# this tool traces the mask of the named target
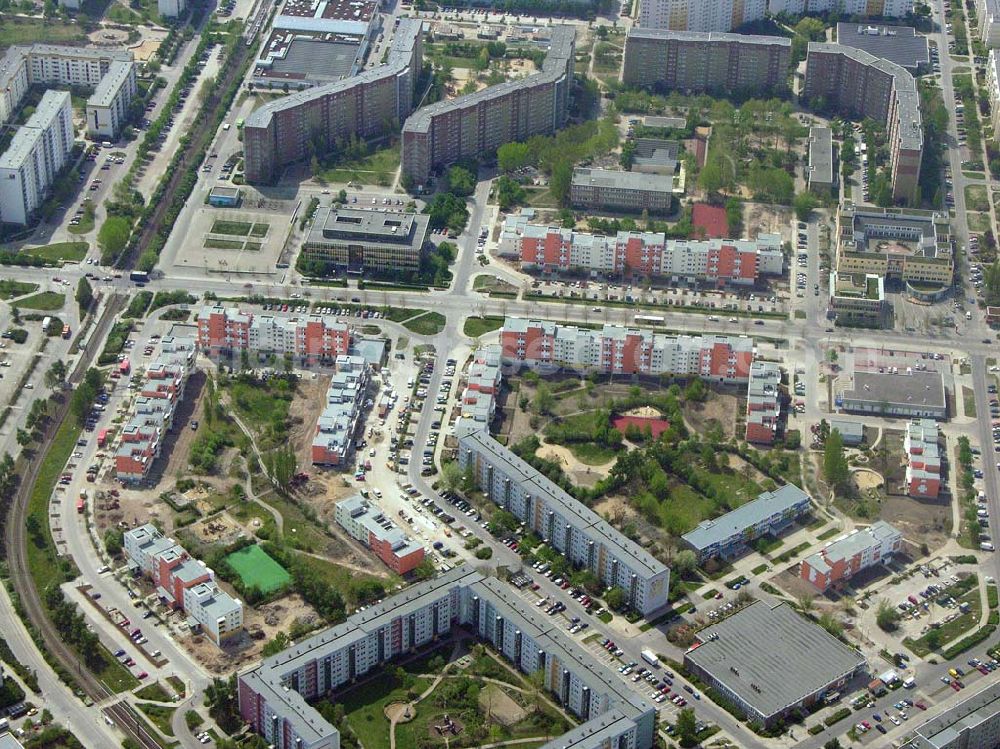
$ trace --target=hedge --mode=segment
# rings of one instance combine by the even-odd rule
[[[851,709],[844,707],[827,717],[824,721],[825,726],[829,727],[851,715]]]

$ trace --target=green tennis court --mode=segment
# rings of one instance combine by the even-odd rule
[[[290,575],[286,570],[258,546],[254,545],[243,548],[229,555],[226,560],[240,577],[245,587],[249,588],[255,587],[266,595],[280,588],[290,580]]]

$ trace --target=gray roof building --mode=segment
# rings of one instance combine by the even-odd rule
[[[332,205],[319,208],[303,246],[304,253],[332,262],[337,268],[352,272],[377,271],[381,272],[418,271],[430,217],[424,214],[372,209],[358,209]]]
[[[976,749],[980,747],[996,747],[1000,741],[1000,683],[993,683],[981,691],[917,727],[911,740],[904,745],[905,749]]]
[[[830,419],[829,424],[831,431],[835,429],[841,434],[845,445],[850,446],[855,446],[861,444],[864,440],[864,424],[846,419]]]
[[[834,181],[832,132],[830,128],[815,126],[810,128],[809,143],[809,163],[808,182],[810,189],[828,190],[832,188]]]
[[[913,371],[904,373],[872,372],[854,372],[854,387],[841,393],[839,406],[844,411],[908,417],[918,416],[942,420],[947,417],[947,401],[942,373],[934,371]]]
[[[906,69],[912,74],[916,74],[921,68],[929,65],[929,51],[927,37],[916,34],[914,27],[866,23],[839,22],[837,26],[837,39],[839,44],[860,49],[892,62]]]
[[[766,724],[800,706],[811,704],[830,690],[836,689],[854,675],[867,669],[866,661],[860,653],[844,644],[818,625],[802,616],[786,603],[773,606],[763,601],[758,601],[717,623],[698,632],[699,643],[685,654],[685,664],[746,711],[751,720],[758,720]]]

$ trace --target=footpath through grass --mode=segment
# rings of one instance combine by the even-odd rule
[[[89,249],[89,243],[81,241],[70,241],[23,249],[24,254],[51,261],[78,262],[84,259]]]
[[[0,300],[9,300],[15,297],[21,296],[32,293],[38,290],[39,284],[18,281],[10,279],[0,280]]]
[[[13,303],[14,306],[20,309],[29,309],[43,311],[54,311],[62,309],[65,304],[66,298],[64,294],[46,291],[24,298]]]
[[[435,312],[427,312],[427,313],[411,319],[403,323],[403,326],[415,334],[429,336],[439,334],[444,328],[446,323],[446,319],[442,314]]]

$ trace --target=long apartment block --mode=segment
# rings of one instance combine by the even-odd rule
[[[853,117],[869,117],[885,124],[890,154],[890,173],[893,200],[914,200],[918,182],[923,146],[923,136],[919,94],[914,77],[901,66],[856,48],[831,43],[811,42],[808,46],[803,98],[806,102],[821,100],[834,110]]]
[[[335,370],[325,397],[323,409],[318,419],[311,447],[311,457],[314,465],[343,466],[349,459],[354,439],[363,419],[369,383],[371,379],[371,368],[363,356],[341,355],[335,359]]]
[[[244,351],[260,354],[291,355],[304,364],[310,365],[322,362],[334,362],[336,358],[349,352],[351,338],[350,327],[328,315],[306,314],[299,316],[272,314],[255,315],[251,312],[217,304],[204,306],[199,312],[197,322],[199,348],[211,358],[239,355]]]
[[[360,542],[375,553],[383,563],[399,575],[406,574],[419,565],[424,559],[424,547],[405,534],[395,522],[369,503],[362,495],[357,494],[337,502],[335,509],[335,520],[351,537]]]
[[[623,588],[630,607],[646,616],[667,604],[670,571],[660,562],[515,454],[492,438],[485,424],[462,419],[454,429],[458,442],[458,460],[463,470],[471,470],[478,486],[498,506],[514,515],[530,529],[568,559],[574,566],[592,571],[605,586]]]
[[[416,186],[425,184],[433,171],[467,157],[480,157],[509,142],[525,140],[533,135],[548,134],[563,126],[567,120],[573,76],[575,26],[557,25],[551,28],[550,46],[540,71],[523,79],[507,81],[471,94],[431,104],[418,110],[405,121],[402,133],[402,174]]]
[[[31,85],[47,86],[51,85],[87,87],[95,89],[87,103],[87,130],[92,135],[108,137],[117,135],[124,121],[129,104],[138,91],[136,79],[136,66],[131,52],[87,47],[73,47],[40,43],[28,46],[12,46],[0,60],[0,123],[6,122],[13,114]]]
[[[700,32],[729,32],[745,24],[764,19],[766,15],[776,16],[780,14],[795,15],[837,13],[847,16],[876,17],[903,17],[913,10],[913,0],[642,0],[640,4],[638,26],[645,28]]]
[[[669,240],[663,233],[622,231],[613,236],[595,235],[557,227],[529,224],[523,215],[507,217],[500,239],[500,254],[518,259],[523,270],[544,272],[588,272],[607,275],[662,276],[676,280],[696,280],[722,286],[729,284],[752,285],[763,275],[781,275],[785,269],[780,234],[762,234],[755,240],[710,239],[706,240]]]
[[[150,523],[125,532],[123,539],[124,552],[132,570],[151,579],[160,600],[175,609],[181,609],[190,619],[188,626],[207,635],[215,644],[220,645],[240,633],[243,627],[243,612],[242,603],[221,590],[216,583],[213,571],[200,561],[192,559],[185,549],[165,536]]]
[[[133,403],[131,414],[121,429],[115,454],[116,479],[126,484],[138,484],[145,480],[161,452],[165,436],[172,426],[175,412],[184,395],[186,383],[192,367],[195,353],[195,341],[188,337],[171,337],[161,340],[161,355],[146,368],[143,382]]]
[[[73,144],[73,131],[71,96],[69,92],[50,90],[44,94],[35,111],[23,126],[17,130],[7,149],[0,157],[0,222],[23,225],[29,223],[47,197],[49,190],[59,173],[68,163]]]
[[[523,673],[543,672],[545,688],[582,724],[545,744],[542,749],[650,749],[655,728],[655,711],[607,668],[565,634],[551,619],[532,612],[498,580],[484,576],[463,566],[411,587],[274,656],[238,676],[238,693],[241,716],[275,749],[340,749],[339,733],[309,704],[366,675],[415,649],[432,644],[461,627],[491,645]]]
[[[547,321],[507,318],[500,332],[503,362],[538,369],[565,369],[620,374],[698,376],[705,380],[730,384],[747,384],[754,353],[752,338],[717,335],[695,336],[677,336],[655,333],[649,330],[606,324],[599,330],[560,325]]]
[[[286,165],[306,158],[314,147],[320,154],[331,150],[338,140],[376,137],[396,128],[412,112],[415,89],[422,65],[421,20],[403,18],[396,29],[385,64],[373,67],[354,77],[288,95],[259,107],[246,118],[244,127],[245,177],[251,183],[272,183]]]
[[[649,87],[660,90],[754,92],[787,90],[791,63],[791,39],[782,37],[734,34],[705,31],[673,31],[650,28],[633,27],[628,34],[624,51],[623,81],[626,85]]]

